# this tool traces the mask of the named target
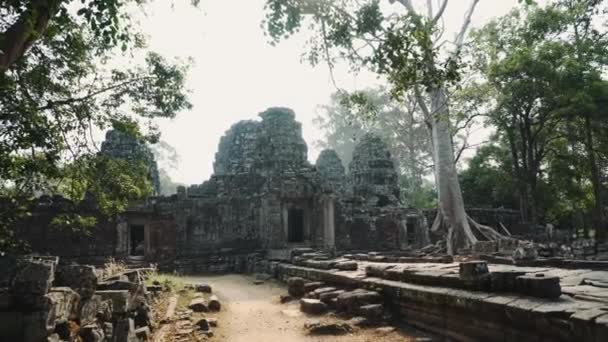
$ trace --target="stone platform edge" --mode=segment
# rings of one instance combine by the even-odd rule
[[[351,288],[360,287],[369,289],[380,290],[384,298],[386,307],[390,309],[397,320],[459,341],[574,341],[603,342],[608,341],[608,306],[601,303],[575,300],[564,294],[557,300],[549,300],[505,293],[493,293],[414,284],[371,277],[362,277],[354,271],[321,270],[284,263],[278,263],[276,276],[283,280],[292,276],[296,276]]]

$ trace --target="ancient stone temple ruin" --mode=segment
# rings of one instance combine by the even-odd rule
[[[135,204],[115,222],[101,220],[92,237],[68,238],[37,228],[45,226],[59,199],[51,200],[20,233],[26,238],[43,235],[42,239],[31,239],[34,250],[66,257],[94,258],[139,256],[167,267],[188,271],[240,270],[252,253],[280,259],[288,256],[292,248],[311,247],[329,250],[397,250],[406,246],[421,247],[427,243],[424,226],[425,221],[420,212],[401,206],[397,175],[394,163],[386,146],[378,137],[367,135],[357,145],[347,172],[335,152],[330,150],[321,152],[315,166],[309,163],[307,146],[302,136],[301,126],[292,110],[284,108],[271,108],[261,113],[259,121],[248,120],[235,123],[221,139],[215,156],[213,176],[202,184],[179,188],[177,194],[169,197],[152,197],[143,202]],[[149,161],[151,181],[158,186],[158,172],[152,156],[144,146],[118,132],[109,131],[101,151],[112,157],[129,159],[134,153],[143,153]],[[58,249],[44,243],[47,239],[64,241]]]

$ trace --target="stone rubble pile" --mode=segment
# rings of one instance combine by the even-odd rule
[[[334,287],[321,282],[314,282],[298,277],[291,277],[286,280],[290,299],[299,298],[300,310],[309,315],[318,316],[331,312],[335,312],[349,320],[347,323],[334,323],[322,324],[318,322],[306,327],[311,334],[342,334],[352,330],[351,326],[364,327],[380,326],[386,320],[387,314],[383,305],[383,298],[379,292],[359,288],[351,290]]]
[[[110,279],[99,280],[94,267],[83,265],[61,265],[57,257],[13,256],[0,257],[0,269],[4,270],[0,276],[0,316],[2,320],[0,327],[0,341],[11,341],[38,342],[42,341],[129,342],[145,341],[148,337],[153,324],[148,303],[151,297],[144,284],[142,275],[138,270],[126,272]]]

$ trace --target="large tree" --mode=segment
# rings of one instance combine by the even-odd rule
[[[438,7],[433,7],[433,1],[428,1],[425,9],[415,7],[411,0],[388,1],[397,5],[387,7],[378,0],[357,1],[303,0],[267,0],[266,29],[275,43],[305,26],[314,32],[310,42],[309,59],[314,65],[323,59],[331,67],[340,60],[347,60],[355,71],[365,67],[384,77],[390,85],[393,97],[403,101],[408,93],[412,92],[429,128],[433,151],[434,170],[438,192],[439,210],[433,228],[441,226],[446,228],[447,251],[452,254],[463,248],[468,248],[478,239],[471,227],[471,223],[483,237],[491,239],[497,238],[498,234],[493,230],[474,223],[466,214],[455,164],[454,151],[450,123],[449,88],[459,82],[459,57],[474,12],[479,0],[470,1],[461,26],[453,40],[444,39],[441,23],[448,1],[440,1]]]
[[[96,138],[102,131],[113,128],[131,135],[143,143],[156,141],[158,136],[153,119],[160,117],[171,118],[184,109],[190,108],[185,85],[185,75],[189,64],[178,61],[170,61],[146,49],[144,40],[129,16],[133,9],[129,5],[138,6],[142,1],[135,0],[128,2],[108,0],[72,1],[63,0],[47,1],[32,0],[28,1],[0,1],[0,135],[0,190],[3,196],[10,196],[17,207],[23,207],[28,198],[43,193],[59,193],[78,202],[84,199],[86,194],[92,195],[106,214],[111,215],[123,210],[129,202],[149,193],[150,187],[147,169],[139,162],[131,162],[127,168],[126,161],[112,160],[99,153],[99,142]],[[10,241],[14,210],[0,212],[0,249],[5,249]]]
[[[599,160],[601,153],[597,147],[606,116],[604,108],[606,94],[602,71],[606,64],[606,49],[608,41],[599,21],[606,9],[602,1],[572,0],[559,0],[542,7],[533,4],[524,6],[489,24],[475,36],[477,64],[487,82],[494,90],[495,107],[490,114],[490,121],[498,130],[499,137],[510,148],[512,168],[516,181],[523,218],[533,223],[545,218],[548,210],[546,196],[546,180],[549,176],[554,182],[569,170],[576,170],[577,179],[582,176],[592,184],[594,203],[593,214],[596,228],[604,225],[604,203]],[[582,197],[570,191],[570,198]],[[578,181],[578,189],[584,186],[583,181]]]

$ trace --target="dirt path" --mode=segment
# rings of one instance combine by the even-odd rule
[[[425,336],[417,332],[394,332],[387,334],[378,333],[374,329],[357,331],[351,335],[341,336],[307,336],[303,329],[304,323],[316,319],[302,314],[299,310],[298,302],[283,304],[279,303],[279,295],[287,293],[285,287],[273,281],[268,281],[260,285],[254,285],[252,277],[240,275],[224,275],[226,276],[189,277],[185,281],[209,283],[222,302],[222,312],[218,315],[219,325],[215,332],[214,341],[237,342],[355,342],[383,342],[416,341],[418,337]]]

